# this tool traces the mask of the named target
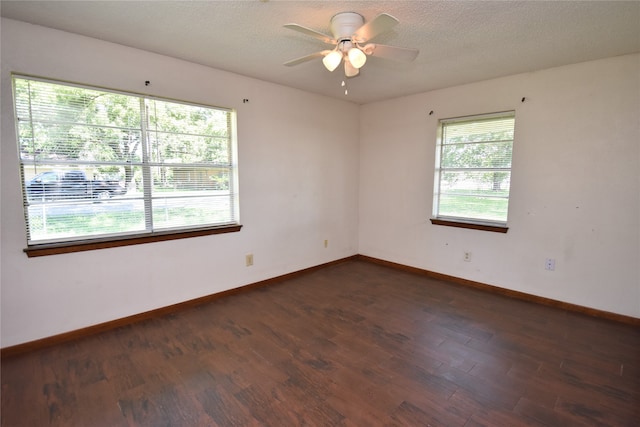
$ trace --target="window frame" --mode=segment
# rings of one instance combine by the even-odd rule
[[[499,112],[478,114],[456,117],[439,119],[437,129],[435,162],[433,196],[432,215],[430,222],[434,225],[446,226],[502,233],[506,233],[509,228],[507,224],[508,220],[509,205],[511,198],[510,187],[506,198],[507,202],[507,219],[503,221],[480,218],[463,217],[444,215],[439,214],[440,206],[440,197],[442,194],[442,174],[448,169],[442,167],[443,153],[445,145],[443,140],[444,136],[444,129],[447,124],[458,123],[465,123],[492,119],[507,118],[511,117],[514,121],[513,126],[513,131],[514,135],[511,141],[511,152],[510,167],[503,169],[511,174],[513,169],[512,158],[513,160],[513,147],[515,139],[515,126],[516,110],[508,110]],[[496,168],[469,168],[477,171],[494,169]]]
[[[42,256],[124,246],[226,233],[239,232],[241,228],[239,210],[237,126],[237,112],[234,108],[216,106],[126,91],[35,76],[19,73],[11,73],[12,99],[16,129],[16,140],[20,178],[20,184],[25,222],[26,247],[23,251],[30,257]],[[229,112],[228,149],[230,157],[228,165],[229,175],[229,192],[228,197],[230,205],[231,221],[207,224],[196,224],[192,226],[184,226],[127,232],[95,234],[56,240],[29,241],[29,221],[27,209],[29,204],[24,176],[24,167],[29,164],[23,159],[20,148],[20,131],[18,125],[17,101],[14,82],[18,79],[28,80],[51,84],[116,94],[136,98],[142,102],[157,101]],[[154,163],[143,159],[139,166],[150,170],[154,168]],[[151,203],[145,188],[144,204]],[[84,164],[80,161],[71,164]],[[152,209],[153,205],[149,205],[147,209]],[[141,125],[143,133],[145,126]]]

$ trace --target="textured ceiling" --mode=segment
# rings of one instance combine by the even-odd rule
[[[594,1],[232,1],[3,1],[1,5],[1,16],[117,43],[312,92],[363,103],[503,76],[640,51],[640,2]],[[318,40],[282,27],[292,22],[329,34],[329,22],[334,13],[352,10],[363,15],[367,21],[385,11],[401,21],[394,29],[375,38],[373,42],[420,49],[420,53],[413,63],[399,63],[372,57],[362,69],[360,76],[348,80],[349,95],[345,96],[340,85],[343,78],[340,69],[329,73],[318,59],[293,67],[282,66],[285,61],[328,48]]]

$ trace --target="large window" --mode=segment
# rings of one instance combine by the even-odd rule
[[[506,226],[508,211],[515,118],[513,112],[440,120],[436,157],[436,169],[433,213],[435,218],[452,222]]]
[[[167,234],[224,227],[238,223],[238,204],[235,129],[235,113],[229,109],[209,107],[18,76],[14,76],[13,82],[28,245],[67,243],[98,239],[117,240],[133,236]]]

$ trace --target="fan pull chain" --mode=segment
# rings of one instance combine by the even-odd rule
[[[348,88],[346,83],[344,79],[341,84],[342,87],[344,87],[344,92],[345,96],[348,95]]]

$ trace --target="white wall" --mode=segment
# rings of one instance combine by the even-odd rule
[[[616,313],[640,318],[640,55],[619,57],[493,80],[361,106],[339,101],[134,49],[14,21],[2,19],[1,81],[0,222],[1,347],[11,346],[226,290],[358,253],[442,273]],[[24,73],[238,109],[241,214],[242,232],[236,233],[30,259],[22,251],[26,244],[20,189],[9,73]],[[431,214],[436,127],[439,118],[516,109],[516,135],[508,234],[500,234],[430,225]],[[550,272],[543,269],[544,258],[556,258],[556,271]],[[254,267],[243,266],[246,253],[255,255]],[[470,264],[461,260],[464,251],[473,252]]]
[[[359,253],[428,270],[624,315],[640,317],[640,55],[636,54],[579,64],[460,86],[366,105],[361,108]],[[428,220],[431,216],[437,119],[516,109],[516,122],[508,234],[502,234],[432,225]],[[544,258],[556,258],[556,271],[544,270]],[[463,262],[464,251],[472,252],[472,262]]]
[[[1,346],[6,347],[116,319],[255,282],[349,256],[357,253],[358,163],[358,105],[306,93],[186,62],[89,38],[4,19],[1,28],[1,111],[2,115],[1,170]],[[19,177],[10,80],[10,72],[22,73],[220,106],[236,108],[238,113],[241,231],[236,233],[30,259],[23,253],[26,243]],[[254,267],[244,267],[246,253],[254,253]],[[329,247],[324,249],[323,241],[329,239]]]

